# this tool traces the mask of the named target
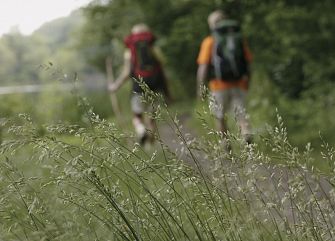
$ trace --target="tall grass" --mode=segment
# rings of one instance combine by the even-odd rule
[[[266,153],[261,151],[257,144],[247,145],[239,136],[229,133],[227,138],[203,122],[207,135],[196,138],[186,133],[175,115],[160,100],[160,96],[147,90],[145,96],[147,103],[160,103],[152,115],[162,125],[169,126],[178,141],[179,150],[172,150],[157,131],[155,135],[157,143],[155,150],[147,151],[132,141],[133,137],[114,124],[100,118],[83,102],[90,125],[86,127],[64,124],[46,125],[42,134],[29,116],[22,115],[19,123],[5,122],[2,127],[8,131],[1,145],[0,224],[0,239],[7,240],[130,240],[170,240],[228,240],[334,240],[335,234],[334,149],[325,143],[321,158],[330,165],[330,173],[324,174],[311,166],[311,148],[308,144],[305,150],[300,151],[289,143],[282,119],[278,115],[278,126],[268,130],[268,134],[259,141],[267,145],[271,151]],[[233,151],[227,153],[222,146],[226,140],[233,146]],[[202,115],[199,111],[199,118],[205,120]]]

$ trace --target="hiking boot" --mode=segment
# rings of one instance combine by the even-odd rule
[[[246,135],[244,139],[245,139],[245,142],[249,145],[253,143],[253,140],[252,135]]]

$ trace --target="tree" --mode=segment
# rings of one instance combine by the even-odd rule
[[[303,91],[318,85],[334,81],[335,67],[331,56],[335,55],[335,49],[330,45],[335,36],[335,18],[331,10],[335,7],[335,2],[330,0],[321,1],[279,0],[281,1],[246,1],[243,5],[243,10],[242,14],[245,29],[246,29],[257,59],[258,67],[261,67],[281,90],[286,96],[297,98]]]
[[[233,0],[229,1],[211,0],[168,0],[164,1],[150,0],[115,0],[107,2],[103,5],[93,4],[86,8],[87,25],[81,41],[91,49],[89,56],[96,66],[103,67],[103,61],[109,52],[109,44],[111,39],[117,39],[121,41],[135,22],[142,21],[148,23],[161,40],[159,43],[166,55],[168,65],[174,74],[180,81],[190,95],[195,93],[194,77],[196,68],[195,59],[197,55],[202,38],[208,34],[207,16],[213,9],[222,8],[235,18],[239,19],[248,38],[255,57],[254,70],[265,72],[280,90],[286,95],[293,98],[299,98],[301,93],[321,82],[333,82],[335,78],[334,48],[332,46],[332,41],[335,36],[335,17],[332,12],[335,6],[335,2],[331,0],[319,1],[286,0],[266,1],[253,0],[247,1]]]
[[[200,0],[168,0],[164,1],[148,0],[113,0],[103,4],[92,4],[87,7],[85,11],[87,19],[87,23],[84,29],[82,37],[82,46],[87,48],[87,58],[96,66],[103,70],[104,59],[110,52],[110,43],[111,39],[121,42],[125,36],[129,33],[132,25],[139,22],[145,22],[152,28],[154,32],[159,38],[158,45],[162,48],[167,60],[167,65],[173,74],[187,91],[183,92],[191,96],[195,94],[195,87],[196,58],[200,43],[203,37],[208,33],[207,28],[207,16],[209,12],[215,8],[222,6],[224,1],[207,0],[198,1]],[[115,58],[122,58],[120,55]]]

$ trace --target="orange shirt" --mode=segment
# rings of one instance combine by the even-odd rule
[[[197,60],[198,65],[203,64],[211,65],[212,55],[212,50],[214,42],[214,38],[212,36],[208,36],[203,40]],[[246,90],[248,87],[248,80],[244,79],[237,81],[232,82],[218,79],[211,79],[209,83],[209,86],[210,90],[223,90],[229,88],[238,87]],[[252,60],[252,56],[246,41],[244,41],[244,52],[246,60],[250,63]]]

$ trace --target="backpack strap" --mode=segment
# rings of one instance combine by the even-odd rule
[[[214,43],[212,51],[212,63],[214,71],[214,74],[216,78],[222,80],[222,76],[220,68],[221,68],[221,62],[220,58],[217,53],[219,42],[215,40],[217,39],[214,37]]]

